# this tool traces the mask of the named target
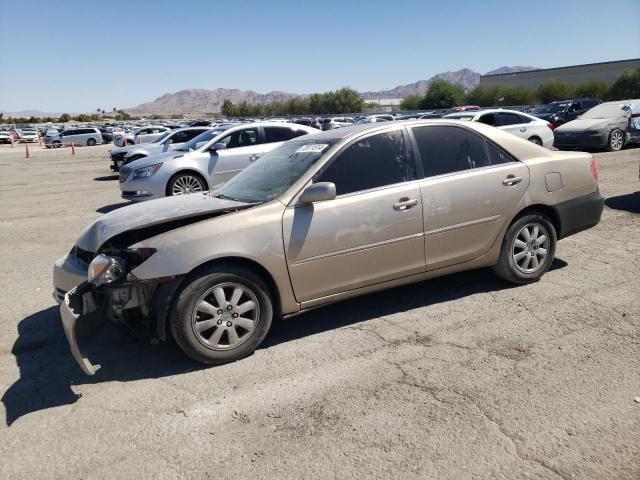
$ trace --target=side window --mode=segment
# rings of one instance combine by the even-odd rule
[[[488,141],[486,142],[489,156],[490,165],[496,165],[508,163],[515,162],[515,159],[492,143]]]
[[[499,125],[504,126],[513,125],[522,123],[520,115],[511,113],[501,112],[498,114],[499,118]]]
[[[174,143],[182,142],[183,143],[189,141],[204,132],[203,130],[194,130],[190,131],[185,131],[177,133],[183,135],[183,140],[177,141],[179,140],[174,140]]]
[[[265,139],[265,143],[279,142],[286,141],[293,138],[293,130],[287,127],[264,127]]]
[[[569,107],[567,111],[570,112],[576,112],[580,110],[581,109],[580,104],[579,102],[575,102]]]
[[[181,131],[182,132],[177,132],[170,136],[169,141],[170,139],[172,143],[183,143],[188,140],[187,139],[187,132]]]
[[[523,115],[518,115],[518,116],[520,119],[520,123],[529,123],[533,120],[532,119]]]
[[[478,122],[493,126],[497,126],[497,119],[495,114],[491,113],[483,115],[479,117]]]
[[[296,130],[292,130],[292,138],[296,138],[307,134],[308,132],[304,130],[300,129]]]
[[[234,148],[243,147],[254,145],[258,143],[258,134],[257,129],[253,128],[249,129],[245,129],[234,132],[224,137],[218,143],[225,143],[228,149]]]
[[[340,195],[398,183],[409,180],[415,177],[409,166],[406,153],[403,133],[400,129],[370,136],[356,141],[348,147],[336,158],[329,165],[314,181],[319,182],[333,182],[336,186],[336,193]]]
[[[447,126],[427,126],[412,128],[422,160],[425,177],[446,174],[490,165],[483,139],[477,135],[463,128]]]

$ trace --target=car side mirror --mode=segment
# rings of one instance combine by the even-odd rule
[[[305,188],[299,199],[300,204],[310,204],[323,201],[332,200],[336,198],[336,188],[334,183],[330,182],[318,182],[320,183],[312,184]]]
[[[217,143],[211,146],[209,150],[213,152],[217,151],[218,150],[223,150],[227,148],[227,146],[225,143],[219,142],[221,143]]]

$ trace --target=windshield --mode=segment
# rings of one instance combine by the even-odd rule
[[[284,193],[315,163],[319,160],[335,141],[320,140],[322,141],[305,140],[307,141],[289,141],[262,156],[259,161],[251,165],[230,180],[212,195],[222,198],[228,198],[247,203],[262,203],[278,198]]]
[[[554,102],[546,105],[541,106],[537,112],[535,113],[557,113],[563,111],[569,104],[569,102],[564,102],[558,103]]]
[[[171,134],[173,133],[172,131],[169,131],[165,132],[159,137],[151,143],[160,143],[164,140]]]
[[[221,133],[225,131],[228,127],[223,128],[219,128],[208,130],[197,136],[188,142],[185,143],[180,147],[175,151],[190,152],[196,149],[200,146],[208,142]]]
[[[629,109],[626,105],[622,104],[601,104],[589,110],[579,118],[586,119],[599,119],[614,118],[624,116]]]

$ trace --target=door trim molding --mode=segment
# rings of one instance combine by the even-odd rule
[[[468,227],[469,226],[486,223],[492,222],[498,220],[502,215],[495,215],[493,216],[487,217],[470,221],[448,226],[430,230],[425,231],[424,235],[428,236],[450,231]]]

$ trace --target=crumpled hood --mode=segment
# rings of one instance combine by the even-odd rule
[[[607,127],[610,123],[615,123],[617,119],[613,118],[609,119],[576,119],[558,127],[555,131],[558,132],[580,132],[588,130],[596,130]]]
[[[77,243],[78,248],[92,252],[96,252],[106,241],[123,232],[186,218],[228,210],[233,210],[246,207],[251,204],[216,198],[207,193],[196,193],[187,195],[173,196],[130,205],[120,208],[104,215],[87,227],[82,233]]]

